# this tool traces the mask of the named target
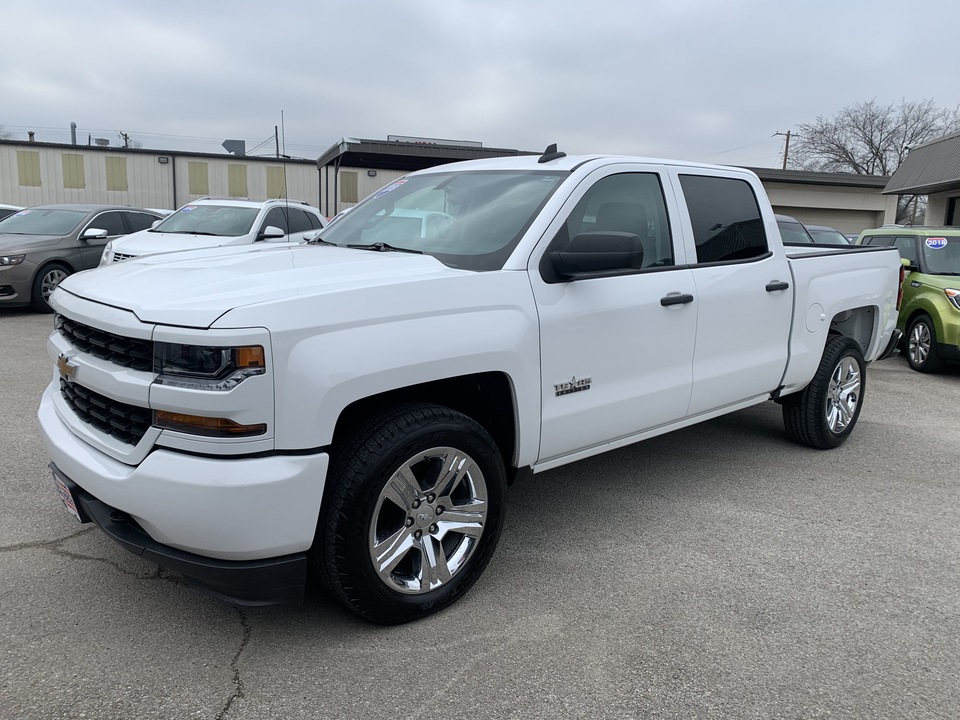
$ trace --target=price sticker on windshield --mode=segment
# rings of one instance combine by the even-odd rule
[[[946,247],[948,243],[947,238],[943,237],[933,237],[925,239],[926,246],[932,249],[941,249]]]

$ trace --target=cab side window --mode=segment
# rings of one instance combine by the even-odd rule
[[[741,179],[691,175],[680,175],[680,181],[693,229],[696,246],[698,264],[749,260],[763,258],[770,252],[757,199],[750,184]]]
[[[286,235],[290,232],[287,220],[287,216],[282,207],[274,207],[267,214],[259,232],[262,232],[269,226],[274,226],[280,228]]]
[[[93,228],[107,231],[108,237],[114,237],[127,234],[127,230],[123,222],[123,217],[119,211],[102,212],[92,219],[88,224],[85,230]]]
[[[893,243],[899,251],[901,258],[909,260],[912,265],[919,265],[919,254],[917,248],[917,242],[915,238],[909,237],[897,237]]]

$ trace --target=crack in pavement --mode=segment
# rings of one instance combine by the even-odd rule
[[[93,531],[98,528],[92,527],[87,527],[69,535],[53,540],[36,541],[4,546],[0,546],[0,552],[14,552],[29,549],[47,549],[51,548],[55,549],[64,542],[71,539]]]
[[[224,720],[229,712],[235,700],[244,698],[243,685],[243,681],[240,674],[239,665],[240,658],[246,648],[251,636],[251,629],[247,621],[247,617],[242,609],[238,607],[236,609],[240,617],[243,632],[240,645],[231,662],[230,666],[233,671],[233,682],[235,687],[234,691],[227,700],[220,713],[217,715],[216,720]]]

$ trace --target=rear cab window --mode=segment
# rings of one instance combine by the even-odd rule
[[[758,202],[752,187],[747,181],[735,178],[681,174],[679,178],[693,230],[698,264],[752,260],[767,257],[770,251]]]

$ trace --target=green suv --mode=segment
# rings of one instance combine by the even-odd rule
[[[857,242],[864,245],[896,246],[906,267],[906,273],[903,285],[903,296],[897,327],[904,332],[907,360],[913,369],[922,372],[941,371],[946,363],[960,363],[960,227],[903,227],[891,226],[861,232]]]

